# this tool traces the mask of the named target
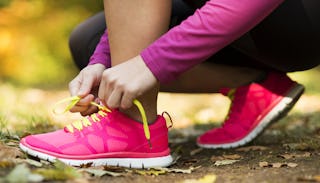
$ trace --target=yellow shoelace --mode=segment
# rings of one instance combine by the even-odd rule
[[[151,145],[150,136],[150,132],[149,128],[145,111],[142,105],[139,101],[135,99],[133,102],[135,104],[139,111],[141,115],[143,124],[144,133],[147,140],[151,149]],[[58,105],[62,104],[63,103],[69,102],[69,103],[66,107],[62,113],[67,112],[79,102],[81,98],[77,96],[72,96],[74,97],[69,97],[61,100],[56,103],[53,109],[54,114],[61,113],[56,110]],[[73,123],[66,126],[69,132],[73,133],[75,128],[76,129],[80,131],[85,127],[91,126],[93,124],[89,121],[88,117],[86,117],[82,119],[83,120],[73,122]],[[95,102],[90,102],[90,104],[95,106],[99,109],[98,113],[95,113],[89,116],[92,120],[94,122],[99,122],[100,120],[98,116],[96,115],[98,114],[103,117],[104,117],[109,113],[112,111],[110,109]]]

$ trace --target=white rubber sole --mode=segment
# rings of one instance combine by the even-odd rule
[[[247,136],[240,140],[235,142],[222,144],[201,144],[197,143],[198,146],[203,148],[214,149],[220,149],[218,148],[226,149],[238,147],[246,144],[250,142],[255,138],[268,126],[273,122],[285,115],[294,105],[300,97],[304,91],[304,87],[299,84],[295,84],[297,85],[293,88],[291,90],[268,114],[264,117],[254,130],[251,131]]]
[[[73,159],[69,159],[59,158],[40,152],[39,152],[27,147],[24,145],[20,143],[19,145],[22,150],[28,154],[50,162],[54,162],[58,160],[66,164],[73,166],[79,166],[91,163],[91,166],[107,166],[105,165],[133,168],[144,169],[142,168],[162,167],[166,167],[172,164],[173,159],[170,155],[162,157],[148,158],[111,158],[89,159],[83,160]]]

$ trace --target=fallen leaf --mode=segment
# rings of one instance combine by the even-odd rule
[[[167,171],[162,169],[158,169],[142,170],[137,170],[139,169],[135,170],[134,172],[139,174],[142,175],[152,175],[156,176],[167,173]]]
[[[273,163],[270,165],[274,168],[279,168],[286,165],[285,163]]]
[[[287,166],[291,168],[294,168],[298,166],[298,164],[294,163],[288,163]]]
[[[20,150],[19,148],[15,147],[8,146],[2,143],[0,143],[0,150],[1,148],[0,155],[0,161],[6,159],[13,159],[19,157],[23,157],[24,155]]]
[[[173,153],[172,158],[173,156],[173,160],[171,164],[171,165],[175,165],[181,157],[180,155],[174,155]]]
[[[160,170],[165,170],[166,172],[173,173],[178,173],[189,174],[196,169],[200,168],[200,166],[196,167],[191,167],[193,166],[189,167],[189,169],[185,169],[171,168],[155,168],[153,169]]]
[[[12,141],[5,144],[8,146],[10,146],[14,147],[18,146],[18,142],[14,141],[15,142]]]
[[[313,176],[299,177],[298,176],[297,181],[301,181],[316,182],[320,182],[320,175],[315,175],[317,176]]]
[[[63,180],[75,179],[81,177],[81,174],[73,167],[67,165],[60,161],[56,161],[54,164],[55,168],[54,169],[42,168],[34,170],[35,173],[42,175],[45,179],[46,180],[51,181],[58,180],[65,181]]]
[[[123,167],[117,166],[112,166],[108,165],[110,166],[103,166],[103,170],[114,172],[124,172],[127,170]]]
[[[182,183],[214,183],[216,180],[217,176],[212,174],[208,174],[210,175],[205,175],[204,177],[197,179],[187,179],[181,182]]]
[[[16,165],[13,161],[7,160],[4,160],[0,161],[0,168],[7,168],[14,167]]]
[[[158,167],[160,168],[153,168],[146,170],[134,170],[134,172],[139,174],[142,175],[152,175],[157,176],[162,174],[171,173],[178,173],[189,174],[196,169],[200,168],[200,166],[196,167],[191,167],[188,169],[169,168],[164,168]]]
[[[294,154],[296,153],[291,154],[287,154],[279,155],[279,157],[281,157],[285,159],[301,158],[310,157],[311,155],[311,153],[310,152],[306,152],[303,154]]]
[[[247,146],[245,147],[237,148],[236,151],[244,152],[255,151],[263,151],[268,149],[268,147],[262,146]]]
[[[219,166],[226,165],[234,164],[236,162],[240,160],[231,160],[225,159],[227,160],[219,160],[214,163],[215,166]]]
[[[18,163],[26,163],[33,166],[38,167],[42,167],[43,165],[41,162],[30,159],[21,159],[17,158],[16,160],[15,158],[13,162]]]
[[[96,177],[101,177],[105,175],[113,176],[114,177],[122,176],[125,174],[114,172],[108,171],[100,169],[84,168],[78,170],[81,172],[86,172]]]
[[[233,154],[229,155],[215,156],[211,156],[210,160],[213,162],[224,160],[236,160],[241,159],[241,156],[237,154]]]
[[[263,162],[259,162],[259,167],[269,167],[276,168],[287,167],[294,168],[298,166],[298,164],[294,163],[282,163],[278,162],[274,163]]]
[[[32,182],[42,182],[44,179],[44,177],[38,174],[36,174],[32,173],[28,167],[27,168],[26,164],[19,164],[21,165],[17,165],[5,178],[6,181],[10,183],[14,183],[19,182],[19,183]]]
[[[196,149],[195,149],[190,152],[190,156],[193,156],[201,152],[202,150],[203,152],[203,148],[198,148]]]
[[[290,150],[304,150],[313,149],[311,146],[306,143],[290,143],[288,144],[287,144],[282,145]]]
[[[199,159],[186,159],[188,160],[184,160],[183,163],[184,165],[189,166],[198,162],[199,162]]]
[[[269,163],[267,162],[259,162],[259,167],[269,167]]]
[[[222,156],[226,159],[236,160],[241,159],[241,156],[237,154],[233,154],[229,155],[224,155]]]
[[[91,167],[93,163],[91,161],[90,163],[82,164],[81,163],[80,168],[87,168]]]
[[[210,160],[213,162],[224,160],[225,160],[225,158],[221,156],[211,156]]]

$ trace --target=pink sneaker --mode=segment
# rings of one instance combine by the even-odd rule
[[[93,166],[106,165],[119,166],[137,168],[162,167],[170,166],[172,159],[168,145],[168,130],[164,117],[159,115],[154,123],[149,126],[151,136],[150,141],[153,147],[150,147],[148,141],[145,136],[143,125],[127,117],[119,111],[115,110],[108,112],[101,110],[99,112],[85,118],[81,121],[76,122],[71,125],[66,126],[64,129],[49,133],[28,136],[22,139],[20,143],[20,148],[28,154],[53,162],[57,159],[67,164],[74,166],[78,166],[85,164],[92,163]]]
[[[229,96],[232,101],[228,115],[222,127],[209,130],[197,139],[197,143],[200,147],[207,148],[234,148],[245,144],[251,141],[265,129],[268,125],[282,117],[291,109],[302,94],[304,90],[303,86],[291,80],[286,74],[280,73],[270,73],[265,81],[261,83],[253,83],[249,85],[240,87],[236,89],[222,89],[221,93],[227,96]]]

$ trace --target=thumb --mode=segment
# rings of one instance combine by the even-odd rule
[[[81,81],[80,81],[78,76],[72,80],[69,84],[69,91],[71,95],[72,96],[76,96],[78,93],[81,85]]]
[[[84,77],[81,84],[79,88],[79,90],[77,94],[78,96],[83,97],[90,93],[90,92],[92,89],[94,81],[94,77],[90,76],[85,76],[87,77]]]

